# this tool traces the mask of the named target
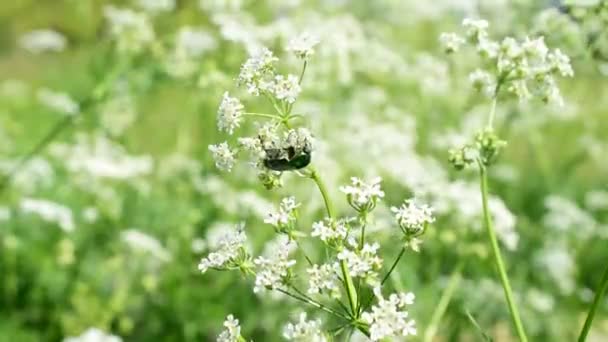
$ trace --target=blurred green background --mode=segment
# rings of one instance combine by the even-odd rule
[[[44,100],[42,89],[68,94],[77,102],[88,101],[103,79],[117,72],[101,98],[86,108],[47,146],[20,169],[0,195],[0,341],[57,341],[94,327],[132,341],[213,341],[228,313],[241,319],[244,335],[258,341],[280,341],[280,327],[298,307],[292,302],[253,295],[251,281],[227,272],[200,274],[195,267],[222,226],[244,221],[254,250],[260,251],[274,232],[262,222],[264,213],[284,195],[294,195],[305,204],[303,227],[322,217],[320,199],[311,185],[295,177],[287,177],[284,189],[268,193],[243,166],[228,175],[216,171],[206,146],[229,138],[216,131],[215,115],[224,90],[235,91],[234,79],[251,49],[268,45],[280,58],[286,41],[301,31],[311,31],[321,38],[297,105],[320,143],[313,156],[334,192],[352,176],[383,176],[387,199],[377,218],[382,221],[389,207],[412,195],[424,197],[439,209],[439,220],[425,238],[422,252],[404,258],[389,286],[414,291],[418,299],[410,311],[422,332],[458,259],[464,262],[463,278],[439,330],[436,341],[480,341],[479,332],[465,315],[468,311],[497,342],[514,340],[509,318],[473,204],[477,200],[475,172],[456,174],[449,169],[446,150],[454,140],[472,133],[489,108],[489,102],[473,92],[466,77],[476,66],[474,58],[443,55],[436,40],[440,32],[456,30],[466,16],[487,18],[497,37],[544,34],[550,47],[558,47],[572,55],[575,77],[559,83],[567,106],[560,108],[506,101],[498,106],[500,133],[510,144],[491,177],[491,192],[496,195],[495,216],[505,235],[516,234],[516,246],[503,248],[523,317],[533,341],[567,341],[575,339],[608,257],[608,153],[607,64],[585,52],[585,30],[559,13],[552,1],[470,1],[226,0],[177,1],[172,9],[155,13],[138,1],[66,0],[13,0],[0,3],[0,170],[4,175],[67,115]],[[145,13],[157,38],[142,51],[129,57],[117,52],[103,14],[109,4]],[[170,63],[178,31],[186,25],[204,31],[211,39],[189,73],[177,75]],[[23,35],[37,29],[52,29],[67,39],[63,50],[37,53],[24,49]],[[591,338],[608,340],[608,302],[602,301]],[[388,263],[400,248],[390,245],[390,235],[379,229],[376,238],[390,246],[381,253]],[[60,205],[31,213],[36,200]],[[74,230],[61,226],[61,214],[73,222]],[[297,73],[294,61],[285,57],[285,67]],[[344,200],[338,210],[348,212]],[[248,100],[251,107],[264,105]],[[55,213],[45,218],[40,211]]]

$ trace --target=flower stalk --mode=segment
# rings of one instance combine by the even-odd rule
[[[597,290],[592,304],[590,308],[586,319],[578,339],[578,342],[582,342],[586,341],[587,336],[590,330],[595,314],[600,303],[605,293],[608,288],[608,267],[605,268],[600,284]]]

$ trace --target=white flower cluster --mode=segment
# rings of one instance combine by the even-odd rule
[[[234,130],[240,126],[241,119],[243,114],[244,107],[238,99],[233,97],[230,97],[228,92],[225,92],[223,96],[222,101],[219,107],[217,114],[217,123],[219,131],[224,131],[231,135],[233,134]]]
[[[171,76],[177,78],[184,78],[192,76],[199,70],[200,64],[200,57],[207,52],[216,48],[217,43],[214,37],[205,30],[196,27],[184,26],[178,32],[175,37],[173,50],[165,57],[165,70]]]
[[[281,289],[289,281],[290,273],[290,269],[295,265],[296,261],[289,258],[289,254],[294,248],[295,241],[281,241],[271,252],[268,257],[262,256],[257,257],[254,261],[256,268],[256,276],[254,289],[254,293],[258,293],[264,290]]]
[[[72,210],[69,208],[60,204],[46,200],[30,198],[24,198],[20,204],[20,211],[26,214],[34,214],[40,216],[40,218],[47,222],[56,223],[63,231],[68,232],[74,231],[75,225],[73,218]]]
[[[370,285],[374,286],[378,284],[378,272],[382,266],[382,259],[377,254],[380,247],[379,243],[368,244],[366,242],[360,250],[355,247],[357,246],[351,246],[351,248],[346,247],[341,251],[337,255],[338,260],[345,261],[348,269],[351,276],[361,278]]]
[[[245,248],[246,236],[242,226],[238,226],[235,230],[227,230],[217,243],[217,251],[211,253],[200,261],[198,268],[203,274],[209,269],[227,270],[242,267],[248,256]]]
[[[231,314],[227,316],[225,321],[224,321],[223,325],[225,329],[219,334],[217,338],[217,342],[240,342],[245,340],[240,336],[241,328],[239,324],[239,320],[237,319]]]
[[[210,145],[208,148],[211,153],[214,160],[215,164],[218,169],[230,172],[232,169],[236,161],[236,157],[237,149],[231,149],[227,143],[228,142],[224,142],[219,144],[214,145]]]
[[[301,59],[306,60],[311,57],[314,53],[314,48],[319,42],[318,38],[310,34],[305,32],[289,41],[286,50],[293,53],[297,57]]]
[[[333,246],[337,246],[341,245],[346,238],[350,229],[349,224],[354,219],[347,218],[338,220],[334,220],[329,218],[325,218],[324,220],[313,223],[312,227],[311,236],[313,237],[317,237],[324,242],[328,244]]]
[[[138,4],[141,9],[154,14],[164,12],[169,12],[174,10],[176,5],[176,0],[138,0]]]
[[[405,201],[400,207],[391,207],[391,211],[394,213],[400,227],[406,236],[417,236],[424,232],[427,225],[435,221],[432,208],[425,204],[416,204],[414,200],[410,199]]]
[[[374,178],[368,182],[366,182],[356,177],[351,177],[351,185],[343,186],[340,187],[340,191],[346,194],[348,202],[353,208],[359,212],[368,212],[374,209],[378,199],[383,198],[385,194],[381,189],[380,183],[383,180],[379,177]]]
[[[124,9],[111,6],[104,7],[104,15],[109,23],[109,31],[113,38],[116,42],[118,51],[126,53],[139,53],[155,41],[155,34],[152,26],[147,16],[143,13],[139,13],[129,9]]]
[[[294,323],[288,323],[284,328],[283,335],[287,341],[305,342],[327,342],[328,340],[324,335],[321,330],[322,322],[319,320],[307,320],[307,314],[303,312],[299,316],[298,322]]]
[[[282,199],[279,206],[278,210],[269,212],[265,218],[263,222],[271,225],[275,227],[277,231],[287,233],[294,229],[295,229],[295,223],[297,219],[297,209],[301,204],[296,202],[295,197],[288,197]]]
[[[131,228],[121,232],[121,239],[131,248],[151,255],[156,259],[162,262],[167,262],[171,260],[171,254],[161,243],[158,239],[140,230]]]
[[[70,115],[74,115],[78,114],[80,108],[78,103],[74,100],[66,93],[54,91],[46,88],[41,88],[43,89],[38,90],[37,95],[38,100],[43,104],[56,111],[64,113]]]
[[[97,328],[90,328],[85,331],[78,337],[69,337],[64,339],[63,342],[122,342],[122,339],[118,336],[113,335],[105,332]]]
[[[527,100],[533,97],[539,98],[545,102],[555,103],[559,105],[564,104],[554,76],[570,77],[574,74],[568,57],[558,49],[550,50],[546,45],[543,37],[532,38],[528,37],[520,41],[508,36],[499,42],[491,39],[487,31],[489,25],[487,21],[466,18],[462,24],[466,31],[466,37],[470,43],[474,44],[478,53],[486,65],[486,69],[478,69],[472,72],[469,77],[474,87],[489,96],[496,97],[501,89],[505,89],[509,92],[516,95],[520,100]],[[445,33],[439,38],[447,52],[456,52],[465,40],[454,33]]]
[[[319,294],[325,291],[333,298],[338,298],[341,296],[340,289],[340,280],[337,272],[336,265],[325,264],[319,265],[315,264],[307,269],[309,287],[308,288],[308,294]]]
[[[404,310],[407,305],[413,304],[415,297],[413,293],[405,293],[391,294],[388,299],[384,298],[379,287],[375,287],[374,293],[378,301],[378,303],[372,307],[370,312],[364,312],[361,316],[362,321],[370,325],[370,340],[377,341],[387,338],[398,337],[406,337],[412,335],[416,335],[415,321],[408,319],[408,312]]]
[[[48,29],[41,29],[29,32],[21,36],[18,43],[20,47],[31,53],[38,54],[46,52],[59,52],[64,50],[67,45],[67,40],[61,33]]]
[[[249,93],[256,96],[260,94],[260,89],[268,88],[268,79],[273,77],[274,71],[274,62],[278,61],[278,58],[274,56],[273,52],[266,48],[263,48],[254,55],[249,58],[241,67],[240,73],[237,79],[237,85],[244,85]]]

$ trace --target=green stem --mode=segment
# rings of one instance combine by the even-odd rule
[[[264,113],[256,113],[246,112],[248,113],[243,113],[243,115],[248,116],[252,116],[268,118],[277,120],[281,120],[281,117],[280,117],[276,115]]]
[[[486,167],[481,164],[479,166],[480,170],[482,203],[482,205],[485,225],[492,250],[495,263],[498,271],[512,319],[521,342],[527,342],[527,338],[520,317],[519,312],[514,300],[510,284],[501,254],[488,205],[488,180]]]
[[[608,288],[608,266],[605,270],[601,280],[600,285],[596,292],[595,297],[589,311],[583,327],[579,336],[578,341],[583,342],[585,341],[591,327],[591,325],[598,307],[604,294]]]
[[[315,301],[309,300],[303,297],[294,294],[288,291],[278,288],[276,288],[277,291],[282,293],[288,296],[305,303],[317,308],[318,308],[331,314],[344,319],[349,319],[348,317],[338,312],[319,303]]]
[[[495,95],[492,100],[491,109],[489,114],[487,128],[490,130],[494,129],[493,128],[493,123],[494,121],[497,104],[497,96]]]
[[[353,317],[357,318],[358,314],[358,301],[356,289],[353,282],[352,278],[349,273],[348,268],[344,260],[340,260],[340,267],[344,283],[345,290],[347,294],[349,302],[350,307]],[[311,179],[315,182],[323,198],[327,212],[329,218],[332,219],[334,216],[334,212],[333,205],[329,196],[326,186],[320,178],[317,171],[313,168],[310,175]]]
[[[431,320],[425,332],[423,342],[431,342],[435,336],[442,318],[446,311],[454,293],[462,278],[462,269],[465,263],[461,260],[457,265],[451,276],[445,289],[442,294],[440,299],[431,317]]]
[[[381,285],[385,285],[384,284],[389,278],[393,271],[396,267],[404,253],[405,253],[406,249],[407,248],[403,247],[402,248],[400,252],[395,260],[392,265],[388,272],[384,277],[382,280]]]

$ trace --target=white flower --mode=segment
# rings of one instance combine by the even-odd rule
[[[176,38],[176,50],[191,58],[195,58],[199,57],[208,51],[215,49],[217,45],[215,38],[208,32],[202,29],[188,26],[183,26],[179,31]]]
[[[175,10],[176,0],[138,0],[138,5],[144,10],[152,13],[165,12],[169,12]]]
[[[408,319],[408,312],[404,310],[406,306],[413,304],[415,297],[413,293],[405,293],[391,294],[388,299],[384,298],[379,287],[375,287],[374,294],[379,302],[371,308],[371,311],[365,312],[361,315],[362,321],[370,325],[370,337],[372,341],[378,341],[386,338],[395,337],[406,337],[410,335],[416,335],[415,321]]]
[[[318,38],[307,33],[303,33],[297,37],[290,40],[287,46],[286,50],[292,52],[298,58],[306,60],[314,54],[314,48],[319,42]]]
[[[66,232],[70,232],[74,230],[75,226],[71,209],[60,204],[41,199],[25,198],[20,202],[20,208],[23,213],[30,214],[35,214],[41,217],[45,221],[57,224],[60,228]]]
[[[142,251],[150,254],[159,260],[165,262],[171,260],[171,255],[167,249],[162,246],[161,242],[154,237],[136,229],[127,229],[121,233],[121,239],[128,245],[133,249]]]
[[[242,225],[238,225],[236,229],[232,230],[225,230],[223,236],[218,239],[217,243],[217,250],[211,253],[200,261],[198,268],[204,274],[209,268],[220,269],[228,269],[238,267],[243,260],[247,255],[244,244],[245,244],[247,238]]]
[[[210,145],[209,149],[212,154],[215,164],[218,169],[230,172],[235,163],[235,159],[236,151],[230,149],[227,143],[228,142],[224,142],[216,145]]]
[[[117,49],[121,52],[137,53],[142,51],[145,47],[151,44],[155,39],[155,34],[146,14],[136,12],[129,9],[123,9],[112,6],[106,6],[104,9],[104,17],[108,20],[110,33],[117,43]]]
[[[380,246],[377,243],[371,244],[366,243],[361,250],[345,248],[336,256],[340,261],[345,261],[350,274],[353,277],[363,278],[369,285],[376,285],[378,281],[378,272],[382,265],[382,259],[376,255]]]
[[[450,53],[457,52],[461,46],[465,43],[465,40],[461,37],[455,33],[442,33],[439,38],[440,42],[446,53]]]
[[[366,182],[356,177],[351,177],[351,185],[343,186],[340,187],[340,191],[346,194],[349,204],[358,211],[369,211],[375,208],[377,200],[385,195],[380,186],[382,179],[379,177],[374,178],[368,182]]]
[[[268,257],[261,256],[256,258],[253,263],[256,265],[256,276],[254,288],[254,294],[264,290],[271,289],[281,288],[285,285],[285,281],[289,274],[289,269],[295,265],[296,261],[292,259],[289,259],[289,254],[294,248],[296,244],[292,241],[282,241],[276,244],[273,244],[273,248],[271,249]]]
[[[477,19],[465,18],[462,23],[463,27],[467,28],[466,29],[466,33],[467,37],[476,41],[479,41],[487,37],[487,30],[489,26],[488,21],[481,19]]]
[[[320,266],[316,264],[308,268],[307,271],[309,278],[308,283],[309,281],[308,294],[318,294],[322,291],[328,291],[330,296],[334,298],[340,298],[340,281],[336,273],[336,269],[334,265],[324,264]]]
[[[491,74],[486,71],[479,69],[477,69],[469,75],[469,79],[471,83],[476,90],[481,92],[487,96],[493,96],[495,92],[496,82],[494,78]]]
[[[432,208],[425,204],[419,205],[414,202],[414,200],[405,200],[401,207],[391,207],[391,211],[394,213],[399,225],[405,234],[409,236],[418,235],[423,232],[426,226],[427,225],[435,221]]]
[[[225,92],[217,114],[217,123],[219,131],[225,131],[229,134],[233,134],[234,129],[238,128],[240,125],[244,107],[238,99],[233,97],[230,97],[228,92]]]
[[[64,339],[63,342],[120,342],[123,340],[118,336],[112,335],[105,332],[97,328],[90,328],[77,337],[69,337]]]
[[[281,229],[288,229],[292,228],[297,218],[297,214],[296,210],[301,204],[296,202],[295,197],[282,198],[278,211],[273,211],[267,214],[263,222],[269,224],[276,228]]]
[[[237,84],[246,86],[248,93],[255,95],[259,95],[260,89],[260,82],[266,81],[270,78],[272,78],[274,70],[273,63],[279,60],[277,59],[269,49],[263,47],[259,52],[248,59],[242,66],[237,80]]]
[[[66,38],[61,34],[55,31],[48,29],[42,29],[29,32],[23,35],[19,39],[19,46],[32,53],[38,54],[49,51],[55,52],[59,52],[64,50],[67,44]]]
[[[569,57],[561,52],[562,51],[558,49],[556,49],[547,56],[548,61],[552,68],[557,70],[563,77],[570,77],[574,76],[574,72],[571,65]]]
[[[234,318],[235,317],[231,314],[226,317],[226,319],[223,324],[225,329],[221,332],[217,338],[217,342],[238,342],[241,338],[240,331],[241,333],[241,328],[239,324],[239,320]]]
[[[79,110],[79,104],[72,99],[68,94],[51,90],[46,88],[41,88],[43,89],[38,90],[37,95],[38,100],[43,104],[58,112],[63,112],[67,114],[72,115],[78,114]]]
[[[289,323],[284,327],[283,334],[286,340],[290,341],[305,342],[327,342],[328,340],[323,334],[321,327],[322,324],[320,320],[307,320],[307,314],[303,312],[299,317],[299,321],[295,323]]]
[[[272,92],[278,100],[283,100],[289,103],[294,103],[301,90],[298,77],[294,75],[289,74],[286,79],[283,75],[277,75],[274,80],[274,84],[272,86]]]
[[[325,218],[324,220],[313,223],[312,227],[311,236],[313,237],[317,237],[324,242],[332,244],[338,244],[346,238],[348,234],[349,228],[350,219],[343,219],[336,221],[329,218]]]

